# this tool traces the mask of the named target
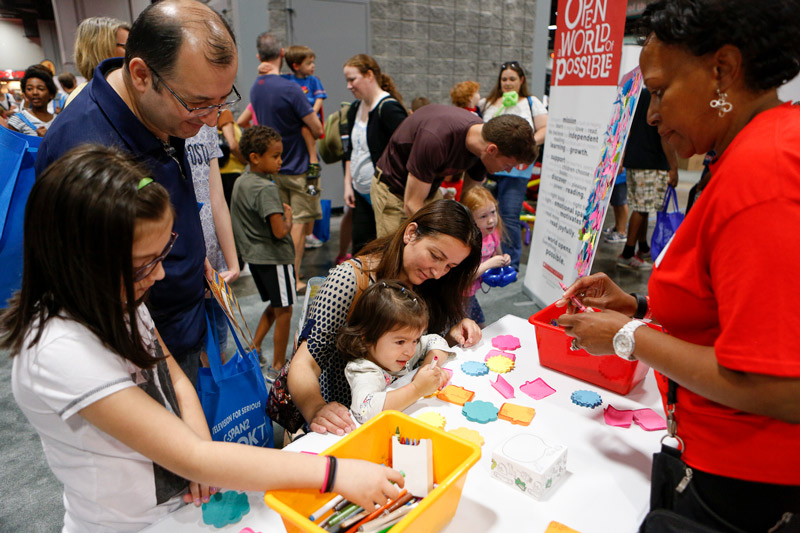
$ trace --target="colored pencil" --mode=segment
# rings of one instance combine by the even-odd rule
[[[326,512],[333,508],[344,499],[342,495],[338,495],[330,500],[325,504],[309,516],[309,520],[315,521],[322,517]]]

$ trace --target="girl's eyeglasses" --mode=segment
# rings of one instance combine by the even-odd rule
[[[165,259],[172,249],[178,236],[177,232],[171,232],[171,237],[164,249],[157,257],[145,265],[134,270],[133,275],[133,282],[136,283],[141,281],[148,277],[156,266]]]

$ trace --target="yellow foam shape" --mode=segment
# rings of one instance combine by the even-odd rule
[[[415,417],[417,419],[439,429],[444,430],[446,422],[446,420],[444,416],[436,412],[431,411],[423,413]]]
[[[514,361],[506,357],[502,356],[493,356],[488,359],[485,364],[486,364],[490,371],[497,373],[506,373],[513,369],[515,365]]]
[[[565,525],[555,521],[551,521],[544,533],[581,533],[576,530],[572,529]]]
[[[447,431],[458,436],[466,440],[473,442],[479,446],[483,446],[485,441],[482,435],[477,431],[465,427],[461,427],[456,429]]]

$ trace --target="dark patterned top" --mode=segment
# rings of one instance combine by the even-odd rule
[[[347,361],[341,355],[336,348],[336,337],[345,323],[357,290],[357,274],[350,262],[345,262],[331,270],[326,280],[314,298],[308,313],[306,324],[303,330],[303,336],[307,341],[308,350],[322,371],[319,379],[322,396],[326,402],[336,401],[348,407],[351,402],[351,391],[344,372]],[[370,286],[375,280],[370,275]],[[357,258],[356,262],[361,263]]]

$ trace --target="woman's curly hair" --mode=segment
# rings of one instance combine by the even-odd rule
[[[643,38],[653,35],[665,44],[685,47],[697,57],[712,53],[727,44],[735,46],[742,54],[746,85],[752,90],[758,91],[777,88],[795,77],[800,70],[800,0],[660,0],[647,6],[640,21],[640,32]]]

